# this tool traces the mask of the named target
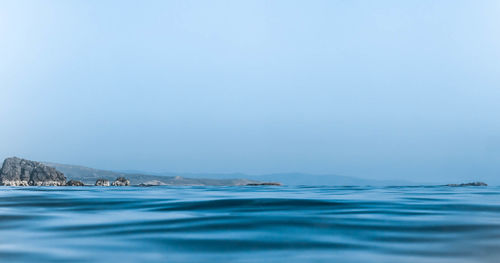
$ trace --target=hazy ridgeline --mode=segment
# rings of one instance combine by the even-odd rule
[[[319,175],[300,173],[286,173],[274,174],[252,175],[240,173],[222,174],[200,173],[153,173],[133,171],[134,172],[119,172],[95,169],[82,166],[51,163],[45,163],[49,166],[54,167],[65,174],[68,179],[73,179],[81,181],[87,184],[94,184],[97,179],[102,178],[109,180],[113,180],[118,177],[125,177],[129,179],[134,186],[149,181],[159,181],[171,185],[245,185],[249,183],[266,181],[279,182],[286,185],[317,185],[358,186],[363,186],[414,185],[423,184],[414,182],[398,180],[372,180],[343,176],[329,174]]]

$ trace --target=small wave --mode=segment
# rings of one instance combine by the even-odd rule
[[[95,187],[76,189],[50,187],[0,188],[0,261],[19,262],[111,262],[197,262],[207,260],[219,262],[302,262],[306,261],[325,262],[476,262],[493,262],[500,257],[500,188],[464,189],[452,189],[441,187],[391,187],[387,188],[361,187],[301,187],[276,188],[232,187],[167,187],[106,189]]]

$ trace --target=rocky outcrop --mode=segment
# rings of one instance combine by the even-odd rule
[[[110,186],[110,184],[109,180],[103,179],[98,179],[97,181],[96,179],[95,186]]]
[[[454,184],[448,184],[445,186],[456,187],[473,186],[487,186],[487,184],[483,182],[472,182],[470,183]]]
[[[261,183],[251,183],[245,185],[247,186],[281,186],[281,183],[275,182],[263,182]]]
[[[59,172],[55,168],[49,167],[39,162],[27,160],[15,157],[5,159],[0,174],[0,185],[13,186],[62,186],[66,185],[66,179],[63,173]]]
[[[66,185],[67,186],[84,186],[84,183],[80,181],[76,180],[71,180],[67,182]]]
[[[111,184],[114,186],[128,186],[130,185],[130,181],[127,179],[123,177],[119,177]]]

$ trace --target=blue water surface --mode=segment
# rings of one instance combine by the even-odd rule
[[[288,262],[500,262],[500,187],[494,187],[224,187],[0,187],[0,262]]]

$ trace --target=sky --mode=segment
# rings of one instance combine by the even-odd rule
[[[500,8],[500,1],[421,0],[395,1],[318,0],[304,1],[202,1],[108,1],[94,0],[54,1],[0,0],[0,158],[17,156],[35,160],[84,165],[104,169],[185,172],[225,173],[238,172],[254,174],[285,172],[346,175],[370,179],[397,179],[431,182],[458,182],[472,180],[500,183]]]

